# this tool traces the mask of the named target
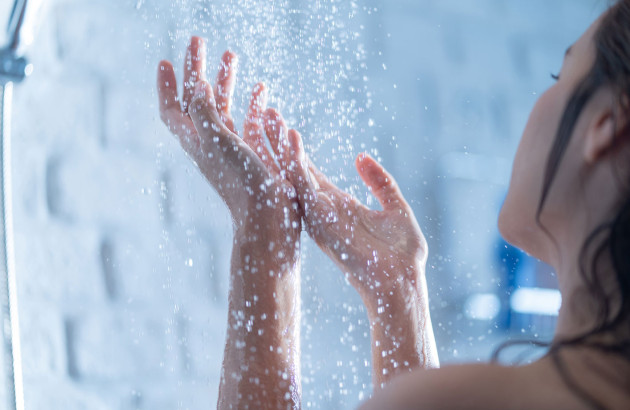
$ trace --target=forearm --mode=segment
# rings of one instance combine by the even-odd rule
[[[267,241],[259,241],[244,243],[236,241],[232,254],[227,335],[218,404],[218,408],[250,408],[273,409],[299,408],[301,396],[300,366],[300,291],[298,243],[294,254],[286,254],[284,258],[277,258],[278,252],[269,251]],[[264,249],[258,244],[264,243]]]
[[[426,287],[423,277],[420,283],[411,284],[407,283],[400,283],[384,292],[380,292],[377,297],[371,296],[366,302],[370,324],[372,351],[373,381],[375,389],[380,389],[395,376],[419,368],[439,368],[439,361],[430,317]]]

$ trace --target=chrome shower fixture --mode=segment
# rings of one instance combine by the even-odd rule
[[[41,14],[43,8],[43,4],[41,0],[15,0],[9,19],[7,27],[7,40],[6,48],[12,51],[17,55],[23,55],[26,48],[32,43]]]
[[[5,84],[9,82],[18,83],[32,73],[32,67],[23,55],[25,50],[32,42],[35,31],[35,26],[42,9],[42,5],[41,0],[16,0],[11,11],[7,27],[7,44],[2,48],[0,48],[0,84]]]
[[[0,317],[3,324],[0,328],[1,340],[1,386],[0,395],[4,404],[1,408],[16,410],[24,410],[21,353],[18,313],[17,282],[14,261],[11,173],[11,117],[13,85],[22,81],[32,72],[32,66],[23,55],[26,47],[32,43],[42,4],[41,0],[15,0],[9,19],[7,29],[7,43],[0,51]]]
[[[26,77],[32,73],[32,65],[27,62],[26,58],[22,57],[18,57],[14,52],[7,48],[5,49],[0,49],[0,84],[9,82],[18,83],[22,81]]]

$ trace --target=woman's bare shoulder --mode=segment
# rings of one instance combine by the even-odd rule
[[[519,367],[509,367],[490,364],[469,364],[448,366],[440,369],[418,370],[396,379],[387,387],[374,395],[370,401],[364,404],[363,409],[529,409],[533,408],[578,409],[585,405],[575,398],[548,364],[543,361]]]

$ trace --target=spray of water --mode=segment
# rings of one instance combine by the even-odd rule
[[[253,86],[260,81],[264,82],[269,90],[269,105],[281,111],[289,126],[298,129],[304,138],[306,149],[311,158],[333,181],[361,198],[365,189],[353,169],[353,162],[358,152],[367,150],[378,157],[372,143],[376,127],[373,118],[365,42],[367,15],[374,11],[355,1],[329,0],[306,1],[288,0],[242,0],[228,1],[180,0],[163,7],[156,16],[181,16],[172,22],[167,37],[155,37],[155,43],[169,41],[172,47],[172,56],[156,55],[156,59],[169,57],[180,70],[188,41],[193,34],[203,37],[208,46],[207,77],[214,78],[223,50],[229,49],[239,55],[238,72],[232,113],[238,130],[243,121]],[[324,403],[334,403],[341,396],[352,394],[350,401],[354,403],[368,393],[369,363],[364,359],[337,363],[338,371],[328,377],[340,385],[328,396],[312,383],[320,376],[323,357],[310,357],[307,341],[303,354],[305,404],[318,407]],[[348,302],[342,308],[349,313],[341,320],[349,327],[341,332],[340,343],[355,353],[359,348],[356,344],[359,337],[356,318],[363,316],[354,304]],[[314,281],[305,270],[302,280],[309,294],[302,337],[307,340],[323,330],[321,323],[310,323],[309,314],[316,315],[312,307],[320,304],[317,289],[309,289]],[[182,260],[190,267],[194,262],[182,254]],[[136,7],[143,13],[143,0],[138,0]],[[169,153],[159,152],[160,158],[169,158]],[[369,354],[369,347],[363,354]]]

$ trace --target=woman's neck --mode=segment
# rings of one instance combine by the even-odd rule
[[[560,291],[562,296],[562,302],[558,318],[554,341],[568,340],[584,335],[598,328],[605,320],[609,320],[619,308],[620,297],[614,269],[608,249],[604,247],[599,251],[604,236],[596,237],[594,241],[583,249],[581,244],[572,247],[575,251],[562,253],[557,271]],[[610,334],[603,339],[611,339]],[[609,311],[604,310],[607,304]]]

